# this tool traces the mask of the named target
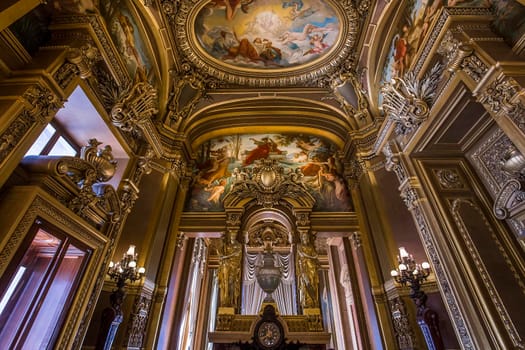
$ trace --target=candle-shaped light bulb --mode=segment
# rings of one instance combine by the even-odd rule
[[[135,254],[135,245],[130,245],[127,252],[126,253],[127,256],[132,256],[132,258]]]
[[[109,268],[113,268],[114,266],[114,262],[112,261],[110,261],[109,266]]]
[[[401,272],[402,270],[402,272],[407,270],[407,266],[404,264],[399,264],[399,267],[398,267]]]
[[[417,275],[419,273],[418,269],[416,269],[413,271],[413,275]]]
[[[397,277],[399,275],[398,271],[394,270],[390,270],[392,271],[390,273],[392,277]]]
[[[409,254],[405,248],[403,247],[401,247],[399,248],[400,256],[402,259],[408,257],[409,255]]]
[[[424,261],[421,265],[422,268],[426,270],[430,269],[430,265],[429,263],[425,261],[425,263]]]
[[[145,273],[145,268],[144,267],[140,267],[138,270],[138,273],[142,275],[143,274]]]
[[[128,267],[133,268],[135,268],[137,263],[136,262],[135,260],[131,260],[128,264]]]

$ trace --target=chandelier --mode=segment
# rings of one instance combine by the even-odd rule
[[[421,285],[427,278],[430,274],[430,265],[426,261],[420,264],[416,263],[413,255],[408,253],[404,247],[399,247],[399,255],[397,256],[398,268],[391,271],[391,275],[396,282],[404,286],[408,284],[411,289],[411,297],[417,297],[421,293],[420,289]]]
[[[132,283],[137,280],[141,279],[145,272],[145,268],[141,267],[137,268],[137,261],[138,255],[135,251],[135,245],[130,245],[126,253],[124,253],[122,258],[119,262],[115,263],[111,261],[109,265],[107,273],[111,279],[115,281],[118,289],[122,289],[125,285],[128,280]]]

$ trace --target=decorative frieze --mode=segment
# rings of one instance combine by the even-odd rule
[[[0,164],[4,162],[9,155],[33,126],[36,121],[35,117],[31,113],[24,109],[0,136]]]

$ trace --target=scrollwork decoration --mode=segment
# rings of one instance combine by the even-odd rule
[[[431,105],[433,101],[443,66],[439,62],[430,69],[430,71],[419,81],[413,72],[409,72],[402,78],[395,77],[392,82],[384,85],[381,89],[384,98],[382,107],[387,116],[396,121],[396,133],[399,135],[405,135],[416,130],[418,126],[428,118]]]

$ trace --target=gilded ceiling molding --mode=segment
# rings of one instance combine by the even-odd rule
[[[442,64],[436,63],[425,76],[419,81],[413,71],[409,72],[402,78],[394,77],[392,82],[385,84],[381,89],[384,98],[382,107],[388,118],[392,118],[396,123],[395,133],[399,135],[406,135],[415,131],[428,117],[430,113],[430,109],[435,97],[438,84],[440,80],[442,71]]]
[[[493,16],[491,9],[483,7],[444,7],[436,24],[430,32],[431,33],[425,44],[424,49],[420,55],[413,69],[412,70],[416,76],[420,73],[425,63],[429,57],[444,28],[450,25],[450,19],[462,16],[480,16],[480,19],[485,18],[492,18]],[[457,25],[456,28],[461,28],[461,25]]]
[[[464,317],[453,289],[438,252],[433,232],[422,206],[423,198],[418,191],[420,187],[415,178],[410,178],[409,173],[403,161],[398,145],[391,141],[384,146],[384,151],[387,161],[385,167],[387,171],[393,171],[396,175],[400,184],[400,194],[406,205],[412,215],[424,246],[428,256],[432,263],[436,277],[439,282],[444,300],[449,306],[451,319],[458,334],[458,338],[462,345],[463,349],[475,350],[476,348]]]
[[[337,73],[329,78],[330,82],[330,87],[333,95],[340,105],[340,106],[349,118],[349,122],[353,130],[358,130],[367,125],[373,122],[372,116],[369,111],[369,104],[366,96],[367,94],[358,78],[356,72],[352,70],[350,63],[345,62]],[[351,85],[355,94],[357,95],[357,106],[353,106],[344,96],[340,89],[347,83]]]
[[[170,93],[170,99],[168,103],[168,114],[167,118],[170,123],[175,123],[171,126],[176,130],[180,127],[181,122],[189,116],[193,111],[198,103],[203,99],[209,99],[207,92],[223,85],[222,83],[211,77],[203,75],[198,71],[188,62],[182,62],[181,67],[182,71],[178,72],[174,71],[170,72],[173,83]],[[179,103],[180,99],[185,87],[189,87],[195,92],[188,102],[183,107]]]
[[[79,29],[86,29],[84,25],[88,25],[92,31],[88,32],[95,42],[96,47],[103,53],[102,55],[118,85],[125,86],[129,84],[131,80],[123,62],[116,49],[109,34],[105,28],[104,21],[100,15],[94,14],[73,15],[69,14],[54,17],[53,22],[54,36],[74,36],[79,34],[72,31],[76,27]],[[70,38],[76,41],[79,39],[74,37]]]
[[[222,82],[238,86],[269,87],[304,86],[330,86],[330,81],[327,77],[338,71],[345,61],[354,62],[354,52],[360,27],[359,20],[359,14],[351,0],[342,0],[338,1],[326,0],[340,15],[342,28],[339,41],[330,53],[321,59],[311,64],[302,65],[297,68],[291,68],[263,71],[259,70],[255,73],[250,70],[240,69],[218,64],[207,58],[202,54],[197,46],[193,25],[199,11],[207,1],[199,0],[179,0],[175,2],[163,1],[161,9],[170,24],[176,40],[181,57],[190,62],[194,69],[204,75],[213,77]],[[362,5],[362,10],[368,7],[365,0]]]

